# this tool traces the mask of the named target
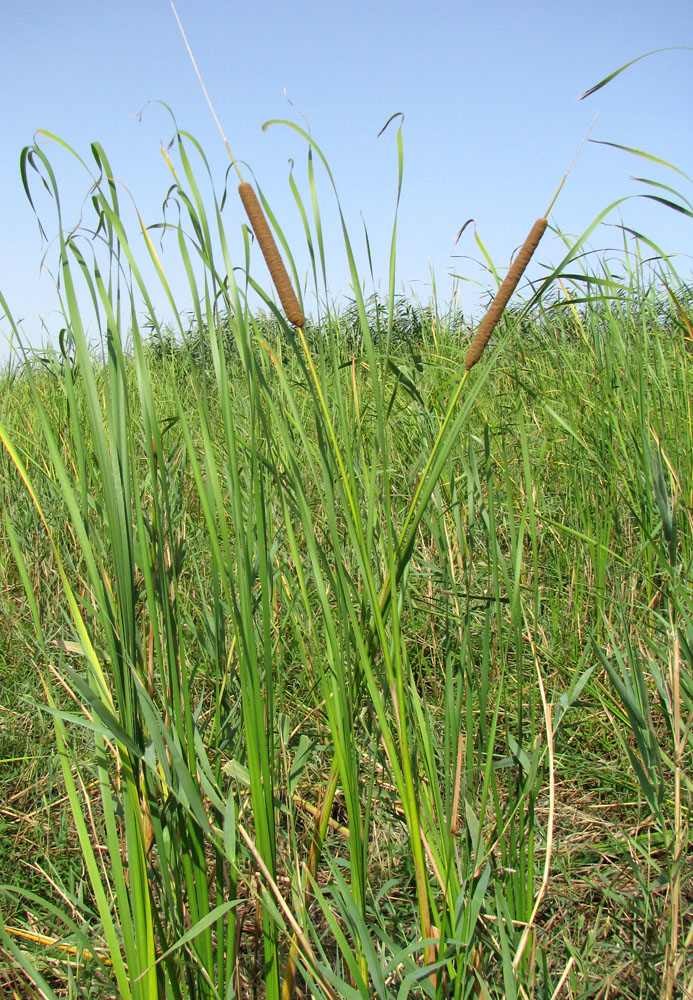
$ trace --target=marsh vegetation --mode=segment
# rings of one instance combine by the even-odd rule
[[[617,266],[580,267],[583,241],[566,241],[566,258],[502,319],[490,347],[471,372],[464,369],[471,330],[455,309],[407,302],[396,296],[394,239],[388,292],[365,299],[344,227],[354,298],[349,308],[335,308],[324,291],[320,203],[297,196],[313,263],[313,319],[296,330],[274,304],[248,231],[246,259],[237,271],[228,251],[227,228],[241,226],[241,211],[204,191],[205,157],[189,136],[178,132],[172,191],[181,213],[172,230],[186,271],[192,312],[167,328],[157,323],[140,273],[137,245],[158,264],[152,240],[126,231],[109,162],[97,145],[92,220],[68,235],[58,219],[63,331],[54,351],[16,353],[0,382],[1,559],[0,989],[6,997],[202,998],[259,997],[637,997],[693,995],[690,817],[693,686],[693,333],[690,288],[667,261],[636,240]],[[25,151],[25,176],[45,181],[59,209],[59,188],[43,147]],[[322,156],[310,140],[309,184]],[[250,289],[264,299],[263,312],[248,307]],[[3,298],[4,323],[21,339]]]

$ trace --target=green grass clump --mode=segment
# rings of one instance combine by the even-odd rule
[[[467,329],[458,315],[396,298],[394,237],[388,295],[364,299],[345,225],[355,301],[341,312],[328,304],[313,158],[323,156],[309,139],[310,215],[294,186],[311,251],[318,318],[294,331],[254,277],[250,240],[241,285],[231,259],[221,199],[201,195],[196,170],[205,158],[190,136],[178,133],[173,190],[182,219],[173,229],[188,280],[186,320],[145,230],[141,234],[177,318],[175,328],[158,326],[105,154],[98,145],[92,201],[103,260],[86,261],[77,234],[63,232],[58,188],[46,152],[34,146],[23,157],[51,190],[57,210],[64,332],[57,351],[16,363],[0,385],[0,485],[3,507],[0,571],[3,725],[2,846],[0,983],[9,996],[138,998],[496,996],[646,996],[686,989],[692,977],[690,876],[693,452],[689,292],[669,271],[646,286],[647,267],[636,260],[627,281],[583,275],[540,311],[506,316],[495,354],[466,374]],[[137,317],[143,299],[153,330],[145,337]],[[263,314],[248,309],[250,288],[265,300]],[[90,326],[103,332],[99,356],[85,334]],[[296,268],[276,225],[296,285]]]

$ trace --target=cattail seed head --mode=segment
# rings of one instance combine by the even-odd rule
[[[242,201],[271,276],[284,311],[290,322],[297,327],[303,327],[305,320],[287,272],[260,204],[253,188],[248,182],[242,182],[238,189]]]
[[[547,227],[547,219],[543,216],[535,222],[528,236],[509,270],[476,333],[468,350],[466,358],[466,369],[469,370],[480,358],[505,308],[541,239]]]

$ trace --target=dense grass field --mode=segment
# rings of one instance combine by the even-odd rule
[[[690,834],[693,667],[693,325],[690,290],[663,260],[649,266],[633,253],[617,276],[603,263],[600,275],[554,276],[543,297],[506,315],[478,366],[464,370],[470,327],[455,310],[409,303],[394,295],[394,245],[389,293],[363,300],[358,279],[352,308],[321,306],[318,317],[295,330],[272,305],[255,255],[240,288],[226,246],[219,203],[201,196],[185,136],[180,135],[176,196],[187,218],[177,231],[195,312],[181,327],[140,329],[135,302],[148,298],[103,152],[93,205],[106,260],[87,262],[75,234],[61,236],[61,295],[66,327],[55,350],[13,357],[0,382],[0,712],[0,994],[12,998],[451,997],[693,997],[693,897]],[[321,252],[319,208],[303,212],[319,284]],[[47,155],[36,147],[29,156],[52,187]],[[261,314],[245,306],[250,286],[268,302]]]

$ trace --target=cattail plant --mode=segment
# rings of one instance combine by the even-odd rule
[[[548,224],[548,217],[595,123],[596,116],[582,140],[549,205],[543,216],[537,219],[510,268],[477,331],[467,352],[465,367],[467,372],[478,362],[509,301],[539,244]],[[548,279],[549,283],[557,272]],[[567,263],[568,258],[562,263]]]
[[[547,227],[547,217],[542,217],[536,220],[517,257],[511,266],[476,333],[468,350],[466,358],[466,371],[470,370],[479,360],[515,289],[526,269]]]
[[[305,322],[303,314],[282,259],[258,199],[253,188],[248,182],[242,181],[239,185],[238,190],[255,235],[262,252],[284,311],[288,319],[294,326],[302,328]]]
[[[172,2],[172,9],[194,69],[206,100],[239,179],[239,194],[264,257],[274,285],[287,318],[295,327],[302,328],[305,322],[303,313],[259,201],[252,186],[244,180],[237,162],[210,99],[174,4]]]

